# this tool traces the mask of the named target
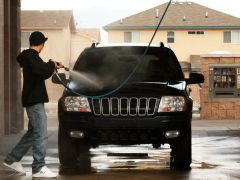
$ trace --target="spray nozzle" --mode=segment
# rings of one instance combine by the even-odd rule
[[[65,67],[64,68],[65,71],[69,71],[69,68]]]
[[[65,71],[69,71],[69,68],[68,68],[64,66],[59,62],[57,62],[55,63],[59,66],[62,65],[62,69],[63,67]]]

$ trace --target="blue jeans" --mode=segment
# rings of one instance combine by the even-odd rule
[[[45,110],[44,105],[43,103],[39,103],[34,105],[33,105],[26,108],[27,114],[29,119],[28,128],[27,132],[24,135],[19,142],[7,156],[4,161],[9,164],[10,164],[14,162],[19,162],[22,158],[28,151],[32,146],[33,155],[32,172],[32,173],[36,173],[40,171],[40,170],[45,164],[46,149],[47,139],[48,138],[47,133],[47,118]]]

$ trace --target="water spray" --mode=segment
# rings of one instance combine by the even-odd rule
[[[84,73],[82,73],[71,70],[67,67],[63,66],[63,68],[64,70],[69,72],[73,79],[73,80],[79,84],[81,84],[89,88],[93,88],[97,90],[99,90],[103,88],[103,86],[97,79],[97,78],[92,75]]]

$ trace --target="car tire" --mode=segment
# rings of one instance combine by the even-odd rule
[[[192,139],[191,124],[190,126],[186,128],[186,133],[175,142],[171,144],[171,149],[172,149],[171,153],[170,164],[171,168],[176,169],[189,169],[192,161],[192,146],[191,141],[192,143]]]

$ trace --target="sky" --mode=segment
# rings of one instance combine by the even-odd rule
[[[74,14],[74,17],[78,27],[92,27],[99,28],[112,22],[117,20],[137,13],[159,5],[168,2],[167,0],[21,0],[21,9],[24,10],[73,10]],[[217,10],[221,11],[240,18],[240,0],[189,0],[187,2],[194,2],[208,7]],[[105,33],[102,29],[101,32],[105,37]],[[187,0],[182,0],[182,2],[186,2]]]

